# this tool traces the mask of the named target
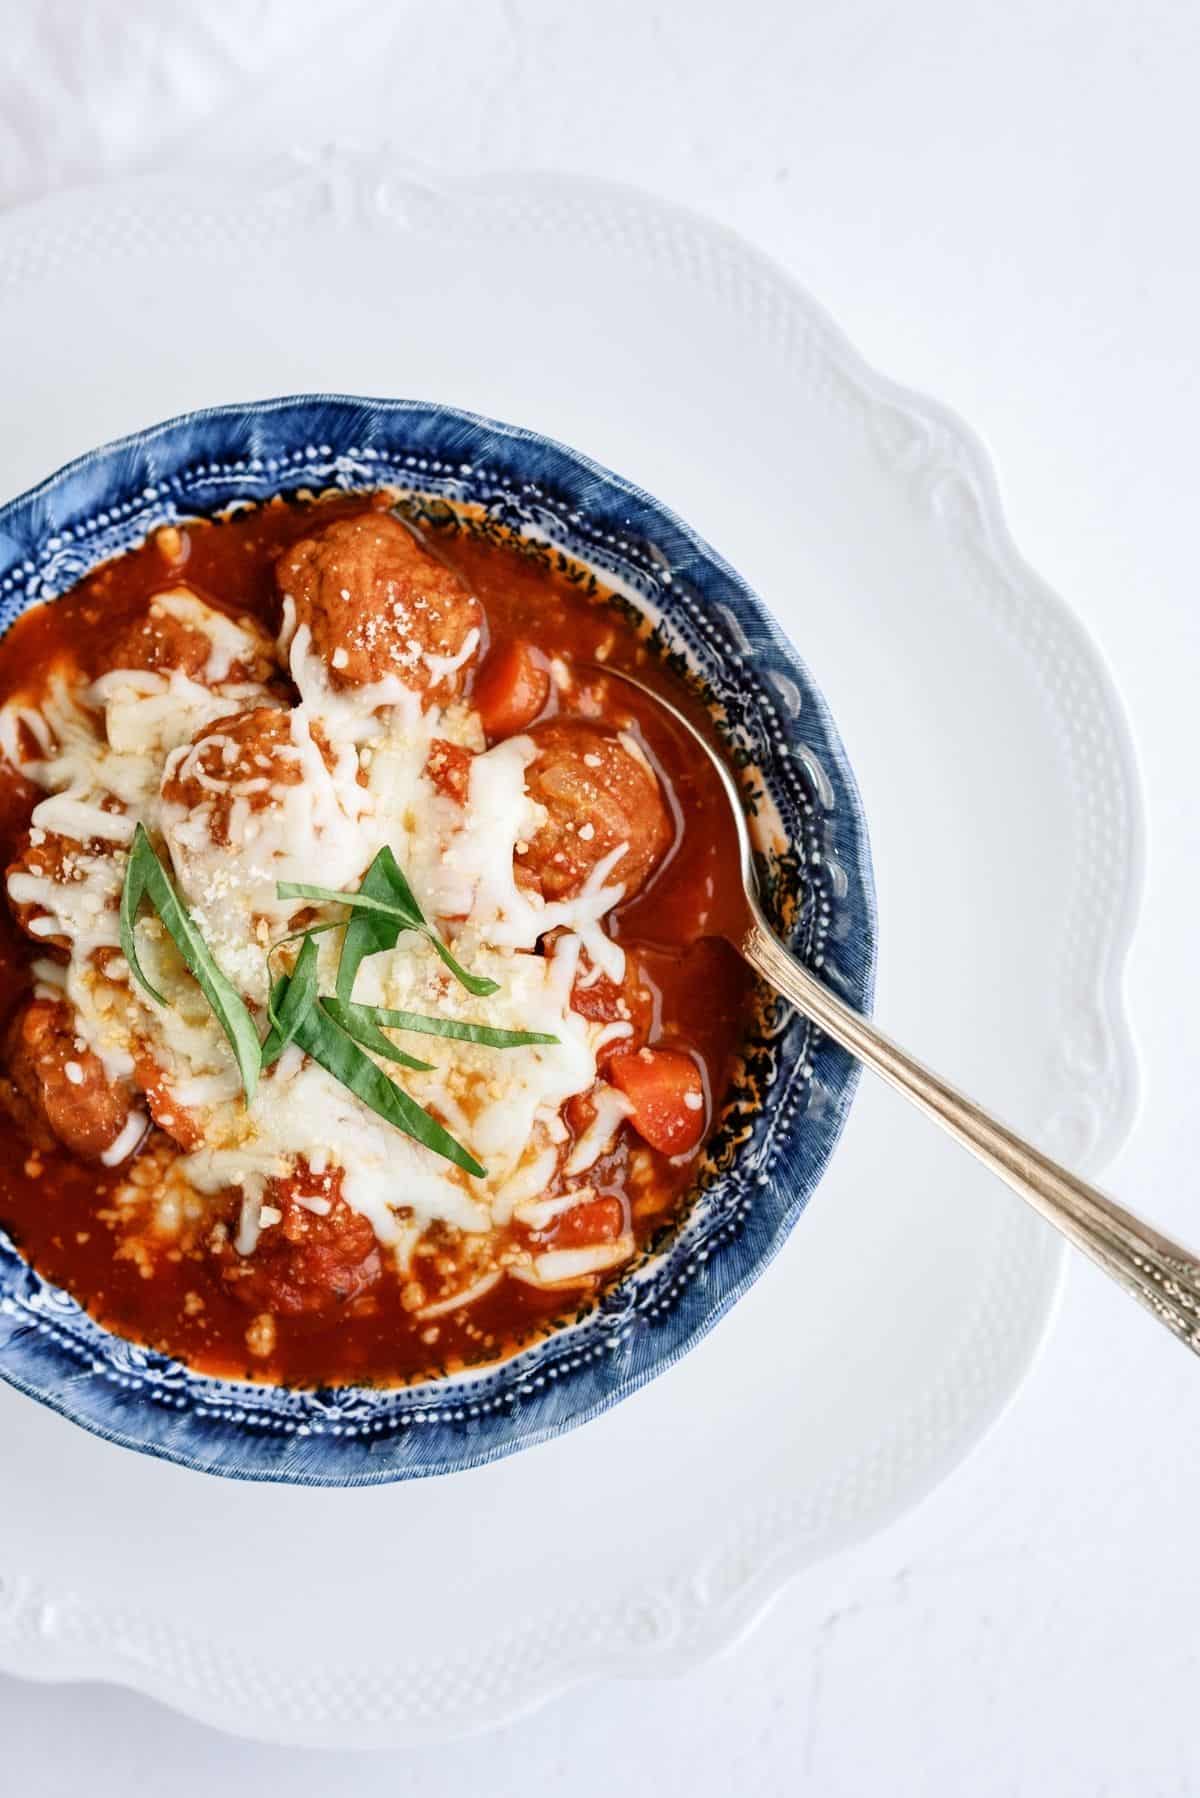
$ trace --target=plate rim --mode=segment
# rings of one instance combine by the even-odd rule
[[[1114,1154],[1132,1127],[1138,1102],[1138,1064],[1124,996],[1125,971],[1144,884],[1144,825],[1136,753],[1121,701],[1102,652],[1076,614],[1022,557],[1009,531],[992,463],[976,433],[950,408],[877,372],[789,270],[729,228],[695,210],[601,177],[561,176],[516,169],[484,175],[429,173],[385,150],[375,154],[331,152],[231,159],[225,168],[260,182],[268,172],[371,192],[384,175],[447,192],[522,186],[535,192],[567,191],[678,231],[700,252],[736,257],[779,304],[797,310],[830,364],[878,408],[939,440],[978,510],[983,538],[998,569],[1054,619],[1087,669],[1104,703],[1111,748],[1120,767],[1131,825],[1123,880],[1110,896],[1112,910],[1096,976],[1097,995],[1119,1071],[1119,1103],[1104,1118],[1081,1164],[1093,1172]],[[738,1637],[785,1582],[817,1558],[842,1550],[923,1500],[986,1436],[1013,1402],[1045,1342],[1061,1299],[1065,1249],[1055,1242],[1046,1246],[1041,1310],[1007,1389],[990,1397],[952,1442],[924,1458],[916,1489],[895,1492],[867,1515],[848,1518],[815,1547],[799,1538],[766,1560],[697,1621],[685,1641],[662,1643],[647,1655],[586,1654],[521,1696],[478,1707],[469,1719],[446,1714],[430,1724],[396,1713],[369,1728],[354,1726],[363,1746],[436,1740],[497,1726],[583,1680],[613,1674],[647,1677],[684,1670]],[[116,1618],[97,1640],[72,1650],[31,1626],[56,1596],[18,1579],[14,1587],[0,1579],[0,1663],[25,1676],[47,1679],[100,1678],[130,1686],[227,1730],[265,1740],[348,1746],[345,1726],[325,1718],[306,1730],[278,1727],[279,1720],[233,1716],[196,1680],[181,1691],[178,1662],[170,1675],[121,1649]],[[200,177],[188,168],[70,190],[14,211],[0,221],[0,267],[22,231],[36,235],[39,225],[81,197],[138,196]]]

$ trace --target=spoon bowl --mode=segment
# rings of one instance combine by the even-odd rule
[[[622,669],[606,669],[666,711],[714,766],[728,799],[737,840],[746,908],[745,925],[728,937],[756,973],[812,1023],[936,1122],[1054,1225],[1195,1353],[1200,1355],[1200,1259],[1046,1155],[925,1066],[846,1003],[790,952],[771,927],[760,902],[752,843],[737,782],[725,759],[682,710],[645,682]]]

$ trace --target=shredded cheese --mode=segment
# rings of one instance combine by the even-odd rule
[[[586,1196],[580,1188],[547,1201],[547,1189],[590,1168],[611,1145],[630,1106],[614,1088],[597,1087],[594,1119],[573,1147],[561,1111],[568,1100],[596,1088],[597,1053],[631,1026],[591,1023],[571,1007],[575,977],[623,979],[625,957],[602,923],[621,896],[622,843],[601,860],[577,897],[549,904],[517,880],[513,862],[547,818],[524,788],[534,742],[519,736],[486,750],[479,718],[465,705],[427,706],[397,672],[368,687],[337,687],[286,597],[281,641],[298,694],[284,741],[257,755],[222,726],[233,714],[271,701],[265,689],[230,675],[252,664],[263,646],[253,635],[181,588],[157,596],[155,609],[207,635],[211,648],[200,677],[117,668],[87,687],[56,679],[37,707],[18,700],[0,710],[0,747],[46,794],[33,813],[34,830],[67,844],[60,868],[16,870],[8,883],[12,900],[37,910],[34,933],[68,942],[68,963],[39,962],[39,981],[73,1005],[81,1050],[96,1053],[110,1079],[128,1078],[149,1057],[166,1102],[194,1120],[201,1145],[175,1160],[162,1206],[179,1205],[180,1190],[243,1195],[234,1246],[244,1256],[283,1215],[267,1197],[269,1183],[307,1164],[317,1190],[296,1199],[317,1218],[330,1214],[326,1185],[337,1174],[344,1197],[404,1265],[421,1233],[435,1220],[476,1236],[516,1218],[547,1221]],[[164,1005],[135,984],[119,951],[119,905],[127,847],[139,819],[166,844],[174,879],[219,966],[262,1015],[269,983],[265,948],[292,925],[301,902],[278,899],[278,881],[355,888],[381,845],[390,843],[422,906],[469,968],[498,982],[495,993],[477,999],[451,978],[428,941],[413,932],[361,964],[354,997],[367,1003],[555,1037],[556,1042],[501,1051],[457,1040],[422,1036],[417,1050],[433,1069],[405,1075],[404,1085],[488,1170],[477,1179],[395,1130],[291,1044],[245,1108],[235,1061],[217,1021],[157,919],[140,921],[139,955]],[[627,1244],[539,1255],[526,1276],[546,1286],[576,1281],[628,1254]],[[427,768],[435,739],[472,752],[467,802],[461,806],[436,788]],[[423,655],[434,686],[476,654],[479,631],[471,631],[456,657]],[[114,1166],[135,1150],[149,1122],[135,1110],[104,1159]],[[433,1318],[474,1301],[501,1275],[491,1273],[419,1313]],[[342,938],[334,931],[318,939],[322,990],[332,990]],[[534,952],[547,931],[561,932],[553,956]],[[83,1079],[78,1061],[69,1062],[67,1080]]]

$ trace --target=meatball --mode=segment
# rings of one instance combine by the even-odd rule
[[[195,1113],[180,1104],[168,1083],[167,1077],[148,1047],[143,1043],[135,1056],[134,1077],[154,1124],[187,1153],[200,1147],[203,1141],[203,1128]]]
[[[201,684],[267,682],[277,670],[274,648],[264,629],[249,615],[235,621],[184,589],[153,598],[145,616],[126,625],[110,651],[111,667],[166,674],[176,671]]]
[[[348,1205],[341,1193],[341,1175],[314,1177],[302,1163],[290,1177],[269,1181],[263,1200],[263,1226],[253,1255],[229,1262],[222,1275],[236,1297],[254,1310],[286,1316],[326,1314],[364,1295],[380,1280],[383,1265],[372,1225]]]
[[[306,751],[292,737],[292,714],[277,706],[260,705],[204,725],[187,744],[167,758],[161,791],[164,802],[188,814],[203,811],[207,814],[209,835],[216,844],[227,847],[231,841],[231,819],[236,804],[248,814],[267,810],[273,803],[278,786],[298,786],[304,779]]]
[[[97,1159],[111,1151],[131,1120],[131,1095],[127,1088],[110,1080],[97,1056],[79,1044],[71,1005],[58,998],[32,998],[18,1014],[9,1029],[6,1046],[10,1107],[43,1147],[57,1141],[82,1158]]]
[[[64,956],[69,955],[72,943],[66,936],[37,927],[51,915],[37,899],[27,896],[30,881],[48,881],[55,885],[65,885],[84,881],[87,875],[85,863],[88,853],[77,841],[53,831],[34,829],[25,833],[18,846],[16,856],[6,869],[6,881],[11,911],[19,927],[41,947]]]
[[[619,847],[624,848],[607,879],[622,886],[626,900],[639,890],[665,856],[673,840],[672,822],[659,781],[630,738],[597,724],[576,720],[556,720],[530,733],[538,751],[525,772],[528,795],[548,810],[548,820],[515,856],[518,877],[539,888],[547,901],[565,899],[578,894],[597,865]]]
[[[286,607],[292,607],[296,628],[308,626],[314,651],[326,665],[335,688],[368,687],[392,675],[406,688],[423,694],[427,703],[444,703],[460,694],[484,624],[481,607],[459,576],[425,550],[411,531],[391,514],[376,511],[355,518],[338,520],[288,548],[276,564],[276,583]]]

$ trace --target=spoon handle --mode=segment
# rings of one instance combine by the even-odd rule
[[[765,980],[826,1034],[929,1115],[1061,1231],[1198,1355],[1200,1351],[1200,1262],[1191,1253],[1053,1161],[915,1060],[861,1015],[840,1000],[783,946],[757,908],[741,945],[743,954]]]

